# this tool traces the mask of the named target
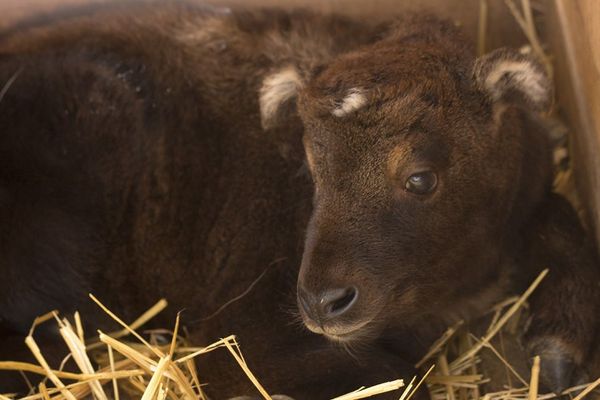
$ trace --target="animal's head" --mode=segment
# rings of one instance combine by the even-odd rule
[[[525,128],[533,124],[527,114],[545,107],[550,99],[550,86],[541,66],[530,57],[502,49],[476,60],[452,37],[452,28],[437,25],[415,32],[396,32],[375,44],[337,58],[303,80],[293,68],[278,71],[265,79],[261,99],[263,123],[272,121],[280,103],[293,98],[305,127],[304,147],[315,187],[313,212],[307,229],[304,253],[298,281],[298,305],[307,328],[337,340],[348,341],[381,331],[386,325],[409,321],[417,316],[452,309],[452,303],[492,278],[507,241],[547,188],[549,177],[548,148],[539,130]],[[526,154],[530,146],[537,146],[538,157]]]

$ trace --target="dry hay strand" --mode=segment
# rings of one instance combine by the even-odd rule
[[[35,319],[25,341],[38,364],[9,361],[0,361],[0,370],[10,370],[37,374],[45,377],[36,387],[30,385],[30,392],[22,400],[78,400],[86,398],[101,400],[128,398],[140,398],[144,400],[163,400],[170,399],[207,400],[195,367],[195,358],[219,349],[226,349],[236,362],[262,398],[270,400],[271,396],[248,367],[235,336],[231,335],[221,339],[205,347],[191,347],[179,333],[179,314],[173,330],[151,330],[149,339],[143,336],[136,330],[162,311],[167,305],[166,300],[161,300],[131,324],[127,324],[92,295],[91,299],[123,329],[110,333],[99,332],[96,340],[86,343],[81,316],[77,313],[73,314],[73,323],[66,318],[61,318],[56,310]],[[34,338],[36,327],[53,320],[58,325],[59,331],[68,349],[69,353],[58,368],[53,369],[48,363]],[[362,387],[334,400],[357,400],[404,388],[398,397],[407,400],[411,398],[424,380],[415,385],[414,380],[405,387],[403,380],[399,379],[366,388]],[[64,367],[70,359],[79,371],[65,371]],[[0,394],[0,400],[15,399],[14,394]],[[171,336],[170,344],[159,344],[164,336]],[[137,341],[124,341],[123,337],[133,337]]]
[[[118,331],[109,333],[99,332],[96,340],[86,342],[80,315],[76,312],[72,322],[53,311],[36,319],[25,341],[38,364],[6,361],[0,363],[0,369],[21,371],[41,375],[45,378],[22,399],[31,400],[63,399],[76,400],[87,398],[102,400],[126,398],[140,398],[144,400],[164,400],[168,399],[207,400],[202,384],[196,372],[195,358],[219,349],[226,349],[256,389],[257,393],[264,399],[272,398],[249,368],[233,334],[204,347],[191,347],[179,333],[179,314],[173,330],[152,330],[145,338],[136,330],[168,306],[164,299],[130,324],[126,323],[94,297],[90,295],[100,308],[123,328]],[[502,351],[492,344],[492,340],[506,331],[515,331],[527,300],[549,271],[545,269],[521,296],[509,298],[490,309],[491,321],[482,337],[475,336],[462,321],[449,328],[431,347],[425,356],[417,364],[417,368],[431,364],[417,384],[415,376],[406,386],[401,378],[370,387],[363,387],[332,400],[358,400],[397,390],[399,400],[409,400],[425,383],[433,400],[548,400],[559,396],[553,393],[545,394],[538,392],[540,359],[535,357],[528,382],[512,365]],[[53,320],[58,325],[59,331],[70,352],[58,368],[51,368],[34,338],[35,327]],[[491,381],[481,369],[483,351],[490,351],[507,370],[507,382],[503,391],[485,393],[485,385]],[[568,389],[558,395],[576,395],[575,400],[581,400],[600,385],[600,378],[593,382]],[[78,371],[64,371],[67,360],[73,361]],[[0,395],[0,400],[14,399],[13,394]],[[126,336],[137,340],[123,340]],[[172,337],[167,344],[164,337]]]

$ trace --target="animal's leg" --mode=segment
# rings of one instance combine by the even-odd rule
[[[557,394],[572,385],[585,381],[587,377],[586,365],[594,339],[597,334],[598,317],[600,310],[600,267],[592,244],[587,238],[572,207],[561,197],[554,195],[538,212],[532,226],[529,259],[529,264],[533,271],[549,267],[549,275],[530,299],[531,317],[524,339],[525,345],[531,357],[538,354],[541,358],[541,378],[546,387]]]

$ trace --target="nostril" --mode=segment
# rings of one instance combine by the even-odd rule
[[[350,306],[353,302],[356,296],[356,290],[352,288],[348,288],[350,289],[346,289],[345,294],[339,299],[335,301],[331,304],[331,312],[334,313],[341,311],[346,308]]]
[[[320,301],[325,316],[329,318],[338,316],[344,313],[350,309],[356,301],[358,292],[356,288],[350,286],[350,288],[330,290],[324,293]]]

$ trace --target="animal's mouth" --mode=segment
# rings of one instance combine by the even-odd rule
[[[346,343],[356,341],[359,337],[363,336],[360,333],[360,329],[357,329],[350,332],[341,334],[333,334],[323,333],[324,336],[330,340],[337,342],[339,342]]]
[[[311,332],[325,336],[328,339],[337,342],[347,343],[356,341],[364,337],[368,330],[368,325],[374,320],[371,318],[352,323],[344,323],[334,322],[317,325],[313,323],[305,323],[306,326]]]

